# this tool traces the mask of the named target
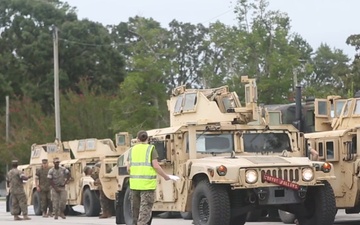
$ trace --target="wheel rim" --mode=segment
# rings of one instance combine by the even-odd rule
[[[208,199],[204,196],[202,196],[199,201],[199,218],[202,223],[206,223],[208,221],[210,214],[209,208],[209,204]]]

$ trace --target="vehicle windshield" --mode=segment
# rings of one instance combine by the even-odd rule
[[[246,152],[281,152],[284,150],[291,151],[290,139],[287,133],[245,133],[243,134],[244,150]]]
[[[227,134],[197,134],[196,148],[198,153],[222,153],[231,152],[234,150],[234,146],[233,135],[229,133]]]

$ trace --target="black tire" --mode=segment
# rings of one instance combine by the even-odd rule
[[[100,212],[101,208],[99,198],[96,192],[89,189],[85,189],[83,195],[83,204],[86,217],[87,216],[98,216]]]
[[[304,209],[307,210],[307,215],[302,215],[296,216],[298,220],[300,225],[331,225],[334,223],[336,212],[336,205],[334,193],[332,188],[330,184],[325,180],[324,186],[316,187],[309,187],[304,204]]]
[[[192,205],[192,214],[195,225],[209,225],[230,224],[230,201],[228,191],[226,186],[210,184],[207,180],[201,180],[196,186],[193,194]]]
[[[113,207],[110,208],[110,212],[112,216],[115,216],[117,214],[115,213],[116,207],[116,201],[114,200],[109,200],[110,205],[109,203],[109,205]]]
[[[281,220],[284,224],[294,224],[295,219],[296,219],[295,215],[289,212],[284,211],[282,210],[278,210],[279,216]]]
[[[8,194],[6,197],[6,212],[11,212],[11,207],[12,203],[11,199],[12,201],[11,194]]]
[[[127,187],[126,191],[125,192],[124,198],[123,209],[124,220],[126,225],[132,225],[133,220],[132,217],[131,202],[131,198],[130,196],[131,192],[130,187]],[[150,220],[147,224],[147,225],[151,225],[153,216],[153,213]]]
[[[124,221],[126,225],[132,225],[132,220],[133,222],[132,215],[131,204],[131,200],[130,193],[131,191],[129,187],[128,186],[125,192],[124,198],[123,209]]]
[[[127,224],[125,223],[124,214],[124,207],[123,209],[124,203],[124,195],[125,195],[124,191],[120,192],[117,192],[116,195],[115,207],[116,219],[116,224]]]
[[[191,220],[192,218],[192,213],[190,212],[180,212],[181,217],[186,220]]]
[[[34,210],[35,215],[42,215],[41,201],[40,194],[38,191],[34,191],[32,197],[33,208]]]

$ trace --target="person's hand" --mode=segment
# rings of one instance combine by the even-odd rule
[[[40,192],[41,190],[39,186],[37,186],[37,191]]]
[[[61,191],[59,188],[55,188],[55,191],[58,193],[62,192]]]
[[[180,180],[180,177],[173,175],[168,175],[169,179],[175,181]]]

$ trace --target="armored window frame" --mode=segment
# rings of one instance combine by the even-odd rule
[[[79,140],[78,145],[77,151],[80,152],[81,151],[85,151],[86,145],[85,140]]]
[[[324,144],[325,149],[324,147],[325,159],[328,161],[338,161],[339,159],[338,145],[336,144],[338,143],[337,140],[326,140]]]
[[[319,116],[327,117],[328,115],[328,111],[327,100],[319,100],[317,101],[316,114]]]
[[[355,101],[354,112],[353,110],[353,115],[360,116],[360,99],[356,99]]]
[[[57,152],[58,148],[59,147],[55,144],[47,144],[46,149],[47,147],[47,152],[50,153],[52,153]]]
[[[343,112],[343,117],[348,117],[349,115],[349,113],[351,109],[351,105],[352,101],[351,100],[347,100],[347,101],[344,106],[344,108],[342,112]]]
[[[197,93],[195,92],[193,93],[186,93],[185,96],[182,109],[183,109],[183,112],[187,112],[194,111],[195,109],[195,107],[197,103]]]
[[[174,108],[174,114],[178,114],[181,113],[182,109],[182,103],[184,98],[184,94],[180,95],[177,97],[176,102]]]
[[[325,158],[324,151],[324,144],[323,142],[319,142],[317,143],[317,147],[316,151],[317,150],[319,155],[319,159],[323,159]]]
[[[335,105],[334,110],[335,117],[339,117],[341,114],[343,108],[346,102],[346,100],[342,99],[338,99],[340,100],[335,100],[335,104],[333,105]]]

